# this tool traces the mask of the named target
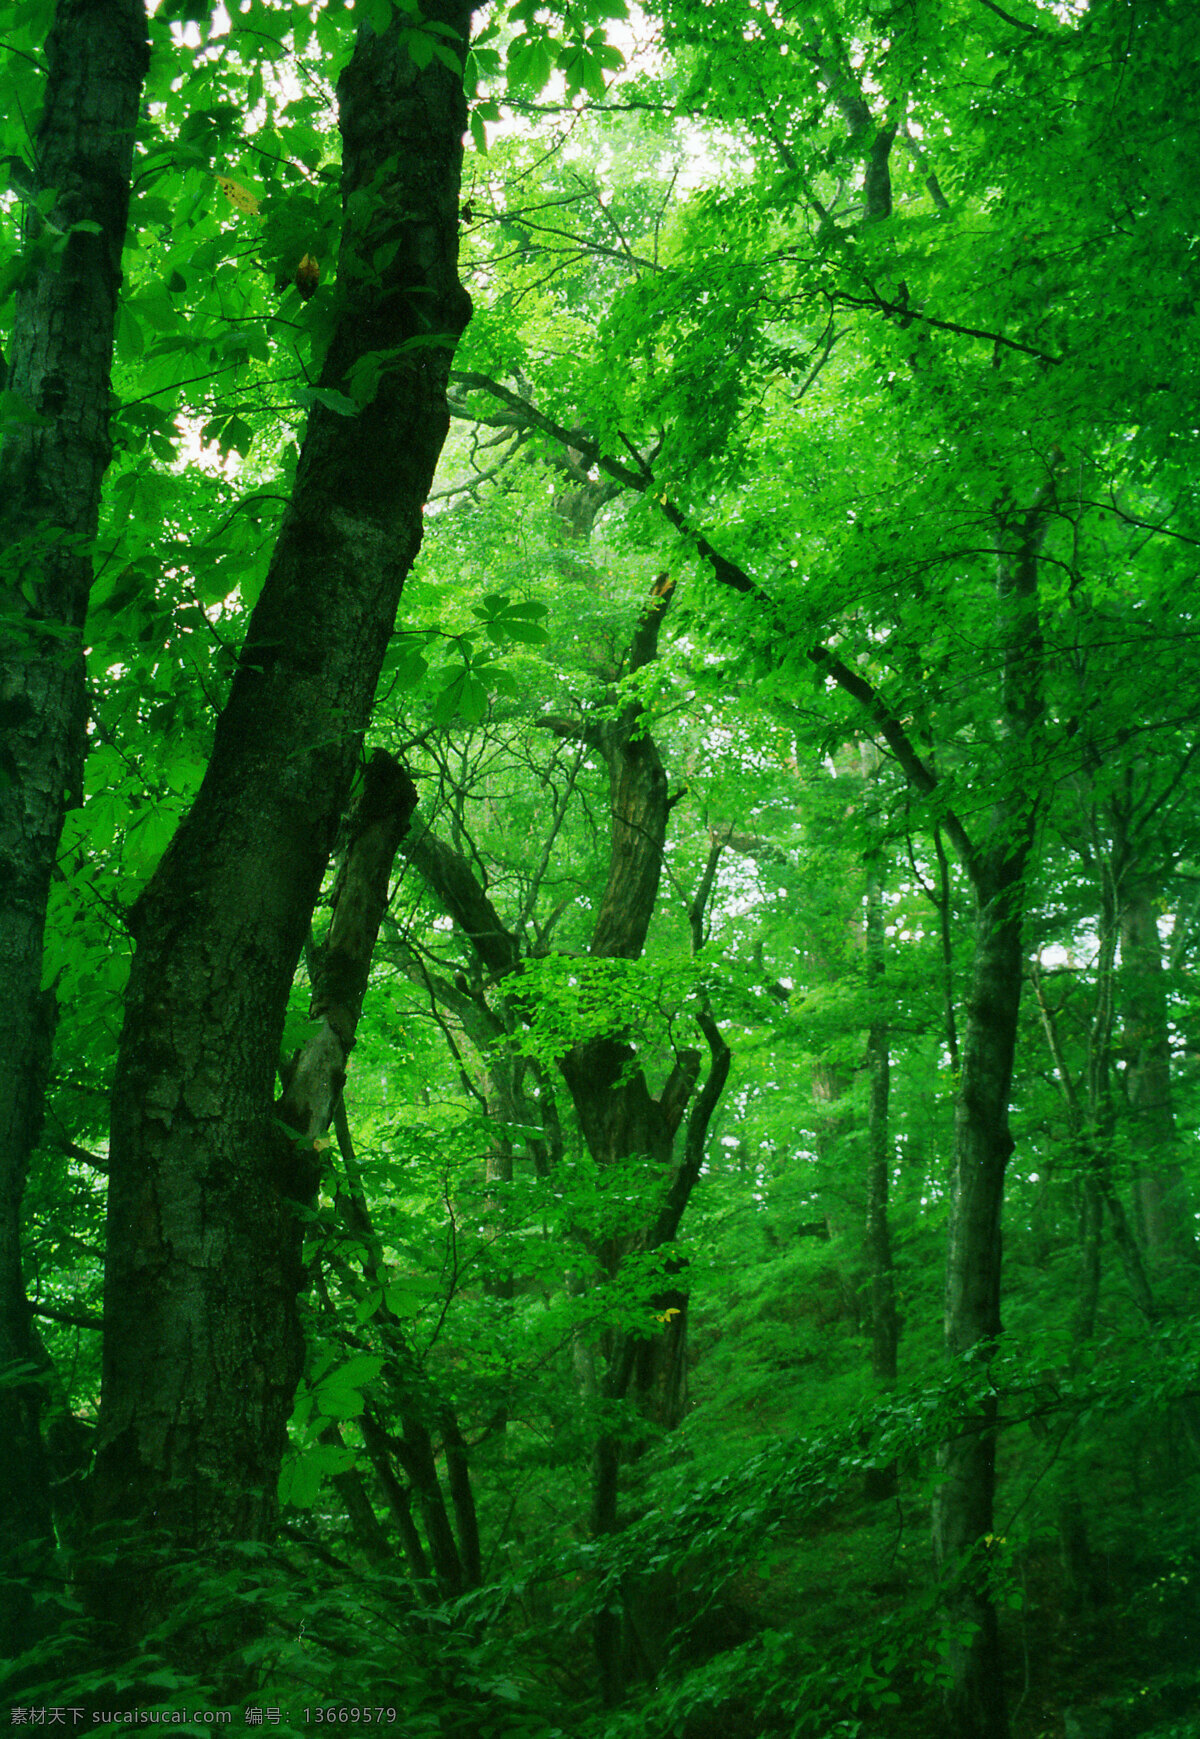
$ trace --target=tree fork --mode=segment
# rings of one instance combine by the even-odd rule
[[[373,400],[351,418],[317,406],[310,415],[294,491],[250,626],[201,790],[132,916],[136,946],[114,1088],[103,1392],[95,1486],[96,1516],[119,1533],[151,1521],[179,1551],[272,1533],[277,1476],[303,1350],[296,1299],[303,1280],[297,1203],[312,1186],[311,1168],[276,1121],[274,1081],[287,997],[349,788],[404,579],[421,543],[421,513],[448,424],[445,391],[450,354],[470,312],[456,269],[464,99],[461,79],[438,60],[420,69],[405,50],[398,14],[383,33],[360,24],[352,59],[339,82],[344,225],[337,283],[337,318],[320,385],[342,393],[357,361],[384,352],[392,359]],[[116,1585],[105,1592],[128,1637],[154,1609],[143,1587]],[[471,9],[460,0],[428,0],[425,17],[447,27],[464,53]]]

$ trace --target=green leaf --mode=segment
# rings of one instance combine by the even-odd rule
[[[417,68],[422,70],[430,65],[434,56],[435,44],[431,37],[422,31],[405,31],[400,34],[399,41]]]
[[[353,417],[358,415],[361,407],[357,401],[334,389],[318,387],[305,387],[297,390],[296,397],[299,404],[308,410],[318,404],[340,416]]]

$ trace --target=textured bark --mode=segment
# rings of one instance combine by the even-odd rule
[[[665,775],[658,749],[646,725],[641,705],[631,701],[615,720],[602,726],[599,745],[610,774],[611,843],[608,875],[590,946],[594,957],[637,959],[641,955],[657,896],[669,808]],[[664,573],[657,578],[630,646],[626,670],[632,676],[655,659],[662,618],[674,591],[674,582]]]
[[[603,757],[609,774],[611,835],[608,873],[589,948],[592,957],[637,959],[642,952],[658,893],[669,809],[666,774],[639,704],[631,703],[593,732],[594,745]],[[571,1094],[590,1154],[603,1167],[636,1153],[667,1163],[684,1108],[697,1077],[699,1057],[685,1052],[658,1098],[652,1096],[631,1044],[618,1035],[575,1046],[561,1059],[561,1072]],[[674,586],[665,574],[656,580],[630,647],[627,668],[632,675],[656,657],[659,628]],[[563,734],[577,734],[580,725],[571,720],[546,720],[546,726]]]
[[[312,411],[293,493],[198,796],[134,913],[135,954],[113,1097],[103,1397],[95,1488],[98,1516],[122,1528],[152,1521],[176,1549],[271,1532],[276,1480],[303,1350],[295,1303],[302,1278],[296,1202],[309,1198],[316,1178],[311,1145],[279,1132],[272,1095],[286,1000],[350,784],[404,578],[421,542],[421,511],[447,427],[445,386],[450,354],[470,310],[456,274],[458,201],[465,108],[461,82],[438,61],[420,71],[401,47],[397,23],[380,36],[364,23],[339,88],[344,226],[338,272],[338,316],[321,383],[340,391],[359,357],[385,354],[377,397],[355,417]],[[465,41],[470,9],[456,0],[427,0],[425,14]]]
[[[39,1139],[54,1020],[54,995],[41,987],[43,938],[48,895],[66,806],[80,798],[86,715],[82,630],[92,578],[101,481],[110,457],[110,373],[138,103],[148,62],[145,15],[140,0],[61,0],[46,48],[45,105],[36,137],[34,183],[39,193],[57,190],[48,220],[68,238],[60,251],[50,247],[18,290],[5,385],[37,418],[9,427],[0,461],[0,544],[11,589],[0,647],[0,1168],[0,1390],[0,1436],[7,1460],[0,1523],[0,1579],[11,1554],[28,1574],[35,1545],[50,1534],[50,1503],[38,1427],[38,1389],[6,1380],[13,1368],[37,1362],[22,1279],[19,1237],[21,1200],[31,1152]],[[16,1591],[14,1606],[0,1594],[0,1652],[16,1653],[27,1639],[27,1614]],[[32,255],[52,236],[29,211]]]
[[[330,931],[315,961],[310,1033],[305,1044],[285,1070],[286,1087],[279,1114],[292,1129],[312,1140],[323,1136],[332,1123],[345,1080],[346,1065],[355,1040],[379,929],[387,908],[392,867],[417,802],[417,790],[408,774],[383,750],[375,750],[367,763],[362,789],[348,821],[345,853],[333,892]]]
[[[952,1365],[972,1356],[987,1360],[1000,1332],[1001,1226],[1004,1173],[1012,1147],[1008,1114],[1023,963],[1018,865],[991,897],[980,901],[974,966],[966,1018],[960,1092],[957,1106],[954,1186],[948,1245],[945,1341]],[[955,1433],[938,1450],[939,1487],[934,1507],[934,1544],[938,1565],[947,1578],[950,1613],[973,1627],[967,1640],[953,1642],[949,1656],[953,1680],[947,1700],[954,1739],[1006,1739],[1008,1728],[997,1614],[990,1595],[984,1540],[994,1532],[996,1396],[986,1392],[975,1413],[957,1419]]]

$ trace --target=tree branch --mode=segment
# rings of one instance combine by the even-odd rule
[[[65,1310],[50,1305],[40,1304],[31,1306],[32,1314],[36,1317],[62,1324],[101,1332],[104,1326],[102,1316],[89,1313]]]
[[[633,491],[651,494],[669,523],[684,536],[707,562],[718,582],[761,603],[769,612],[773,623],[783,628],[775,602],[742,567],[719,553],[690,523],[682,510],[659,490],[652,471],[639,472],[605,454],[594,440],[579,430],[567,430],[530,403],[486,375],[455,371],[451,379],[469,390],[486,391],[556,440],[573,446],[593,463]],[[884,739],[910,782],[922,795],[931,796],[938,790],[938,778],[922,758],[903,727],[874,686],[851,670],[822,643],[814,643],[803,655],[864,708],[878,734]],[[969,874],[973,876],[978,864],[975,849],[961,820],[948,808],[939,818]]]
[[[413,829],[402,845],[402,853],[428,884],[449,916],[468,941],[488,974],[499,979],[514,970],[518,963],[519,951],[516,940],[506,928],[466,860],[426,829],[420,831]]]
[[[993,331],[975,328],[956,322],[943,320],[922,312],[909,301],[889,302],[874,291],[867,297],[855,296],[846,291],[824,291],[831,307],[838,304],[881,312],[887,317],[901,316],[906,324],[916,321],[935,329],[984,340],[999,348],[1008,349],[1031,356],[1049,365],[1057,366],[1063,362],[1064,358],[1009,338]]]

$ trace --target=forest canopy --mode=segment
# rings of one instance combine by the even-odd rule
[[[0,120],[0,1031],[0,1633],[13,1720],[110,1730],[152,1718],[300,1730],[332,1720],[448,1739],[1135,1739],[1195,1732],[1200,1380],[1197,1201],[1200,752],[1197,34],[1186,0],[657,0],[654,4],[343,0],[0,0],[5,99]]]

